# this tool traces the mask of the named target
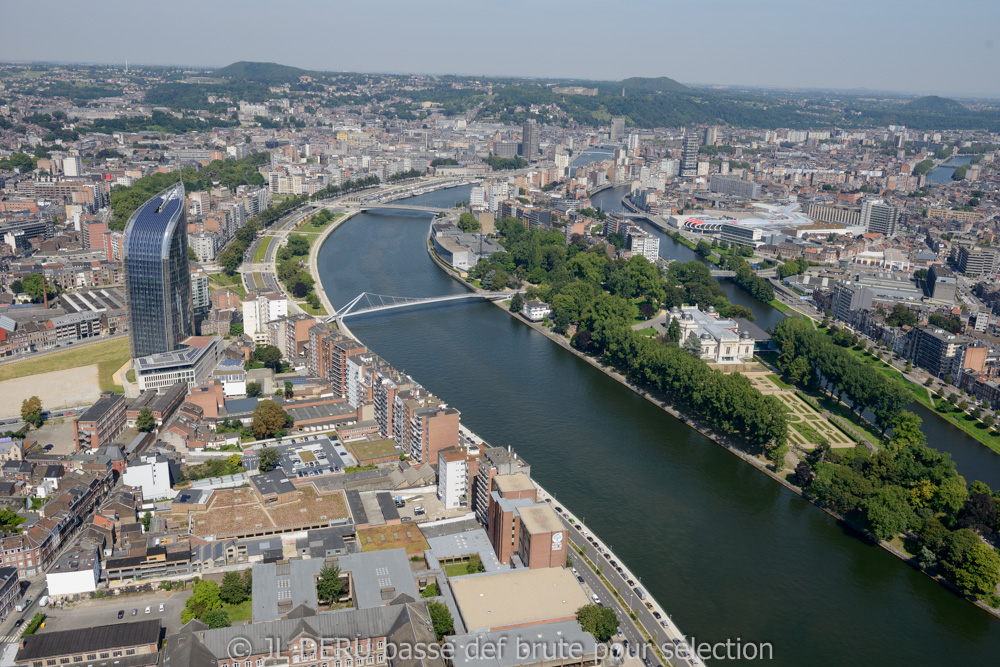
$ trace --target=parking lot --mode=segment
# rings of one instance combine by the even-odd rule
[[[39,449],[37,453],[42,453],[42,448],[49,444],[53,445],[52,449],[43,453],[56,455],[61,454],[71,454],[76,451],[73,426],[73,422],[80,413],[75,413],[71,416],[63,415],[67,410],[52,413],[40,429],[32,430],[28,440],[37,440]]]
[[[107,598],[69,603],[61,607],[51,607],[36,610],[46,614],[45,628],[39,630],[40,633],[93,627],[142,620],[159,619],[169,635],[179,631],[181,611],[193,591],[189,590],[115,596]],[[124,610],[124,616],[120,621],[117,617],[119,610]],[[164,604],[164,612],[159,611],[159,604]],[[150,607],[150,614],[145,614],[146,606]],[[136,615],[132,616],[132,609],[136,609]]]

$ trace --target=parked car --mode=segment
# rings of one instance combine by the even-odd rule
[[[138,612],[138,610],[134,608],[131,612],[132,617],[133,616],[136,616]]]
[[[151,607],[149,606],[147,606],[144,613],[149,614],[151,610]]]
[[[14,627],[14,628],[18,628],[19,627],[23,624],[24,620],[25,619],[19,619],[15,622]]]
[[[119,610],[117,614],[117,617],[119,620],[123,618],[125,613],[125,611],[123,610]]]
[[[163,612],[164,610],[164,605],[162,602],[159,606],[159,612]]]

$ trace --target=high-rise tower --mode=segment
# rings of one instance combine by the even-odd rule
[[[181,182],[164,190],[139,207],[130,218],[125,229],[123,248],[126,298],[128,307],[130,350],[133,359],[177,349],[182,341],[194,334],[184,188]]]
[[[529,161],[536,159],[539,149],[539,139],[537,122],[534,118],[525,121],[522,128],[522,144],[521,142],[522,157]]]

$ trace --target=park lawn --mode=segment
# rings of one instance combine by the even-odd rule
[[[780,388],[785,389],[795,389],[795,387],[789,384],[782,379],[776,374],[767,374],[767,379]]]
[[[265,236],[255,251],[253,258],[253,263],[260,263],[265,261],[266,255],[269,247],[274,237],[272,236]]]
[[[233,623],[251,620],[252,612],[252,600],[249,599],[237,605],[232,605],[228,603],[223,603],[222,609],[227,612],[230,620]]]
[[[49,372],[82,367],[97,364],[98,368],[100,387],[102,391],[123,391],[122,387],[114,384],[111,376],[130,358],[129,343],[126,337],[115,339],[85,346],[84,352],[72,349],[32,359],[0,366],[0,381],[36,375]]]
[[[657,330],[653,327],[648,327],[643,329],[637,330],[636,333],[643,336],[649,337],[653,337],[657,335]]]
[[[311,222],[301,228],[299,231],[310,233],[320,233],[327,229],[331,224],[344,215],[343,213],[335,213],[332,219],[326,223],[321,225],[316,225]]]
[[[329,314],[326,310],[321,303],[320,308],[314,308],[305,301],[296,301],[295,303],[304,311],[309,314],[315,316],[324,316]]]
[[[767,303],[776,309],[785,314],[791,314],[797,312],[776,298],[771,300]]]

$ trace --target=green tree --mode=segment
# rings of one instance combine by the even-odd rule
[[[151,522],[153,517],[151,512],[148,511],[143,514],[142,520],[142,524],[144,531],[148,533],[150,529]]]
[[[774,467],[776,472],[781,472],[785,465],[785,458],[789,452],[789,448],[787,444],[782,443],[772,448],[768,453],[768,457]]]
[[[192,596],[188,599],[181,616],[181,624],[186,623],[194,618],[202,619],[209,612],[221,608],[222,604],[218,584],[210,580],[199,580],[193,586]]]
[[[23,293],[23,285],[22,281],[18,279],[11,282],[10,287],[12,293],[17,294]]]
[[[436,636],[439,641],[454,631],[454,620],[447,606],[439,602],[433,601],[426,604],[428,609]]]
[[[972,530],[962,528],[950,533],[945,537],[941,561],[945,575],[958,586],[963,593],[978,598],[995,593],[1000,579],[1000,554],[982,542]]]
[[[510,311],[513,313],[517,313],[521,312],[524,306],[524,299],[519,291],[518,293],[515,293],[511,300],[510,307]]]
[[[220,597],[223,602],[232,605],[237,605],[245,601],[247,598],[246,588],[241,574],[235,571],[225,572],[220,589]]]
[[[702,240],[696,244],[695,252],[702,257],[708,258],[712,253],[712,248],[710,243],[706,241]]]
[[[223,628],[231,626],[231,621],[229,615],[225,610],[220,608],[221,609],[214,609],[205,613],[200,620],[207,624],[209,629]]]
[[[690,334],[683,344],[683,349],[696,358],[700,358],[702,351],[701,341],[695,334]]]
[[[280,349],[273,345],[258,345],[255,349],[254,356],[258,361],[267,367],[279,372],[281,367],[282,354]]]
[[[47,293],[50,299],[54,297],[56,292],[52,284],[45,281],[41,273],[33,273],[23,279],[22,284],[24,293],[30,296],[34,302],[41,302],[43,299],[43,294]]]
[[[481,225],[474,215],[469,212],[463,212],[459,217],[457,225],[463,232],[469,233],[473,233],[477,232],[481,229]]]
[[[284,380],[284,398],[291,398],[293,395],[293,385],[291,380]]]
[[[479,555],[477,554],[473,554],[467,564],[466,568],[468,573],[472,574],[485,572],[485,568]]]
[[[156,422],[151,410],[148,406],[144,406],[140,411],[140,412],[136,419],[135,426],[139,432],[151,432],[156,426]]]
[[[618,618],[613,608],[601,606],[596,604],[590,604],[577,609],[578,621],[582,629],[591,634],[600,642],[606,642],[616,633],[619,626]]]
[[[280,460],[280,452],[274,448],[268,447],[263,447],[260,451],[258,459],[259,461],[259,471],[263,473],[269,472],[273,470],[277,467]]]
[[[247,385],[247,397],[257,397],[261,396],[263,391],[262,386],[260,382],[249,382]]]
[[[328,564],[323,566],[317,579],[316,587],[317,591],[317,596],[320,601],[330,604],[337,602],[341,594],[343,587],[343,582],[340,577],[340,570],[338,566]]]
[[[291,235],[288,238],[285,248],[290,252],[291,256],[305,256],[309,254],[310,244],[307,238],[303,236]]]
[[[189,246],[188,249],[188,258],[189,262],[197,262],[198,258],[193,248]]]
[[[433,583],[428,584],[422,592],[421,590],[421,597],[428,598],[437,597],[439,593],[436,583],[432,582]]]
[[[244,325],[241,323],[232,323],[230,328],[230,332],[229,332],[231,336],[239,336],[243,335],[244,331]]]
[[[878,488],[861,502],[861,507],[865,514],[867,520],[877,538],[881,540],[888,540],[897,535],[906,531],[912,524],[914,520],[914,514],[909,501],[909,494],[902,487],[889,485]]]
[[[43,410],[41,401],[38,396],[32,396],[22,401],[21,412],[21,416],[24,421],[38,428],[43,424]]]
[[[272,437],[291,423],[291,418],[278,404],[270,400],[263,400],[258,402],[257,406],[253,412],[251,428],[255,436],[259,439]]]
[[[678,318],[673,318],[671,321],[666,333],[666,336],[669,341],[676,343],[680,342],[681,332]]]

